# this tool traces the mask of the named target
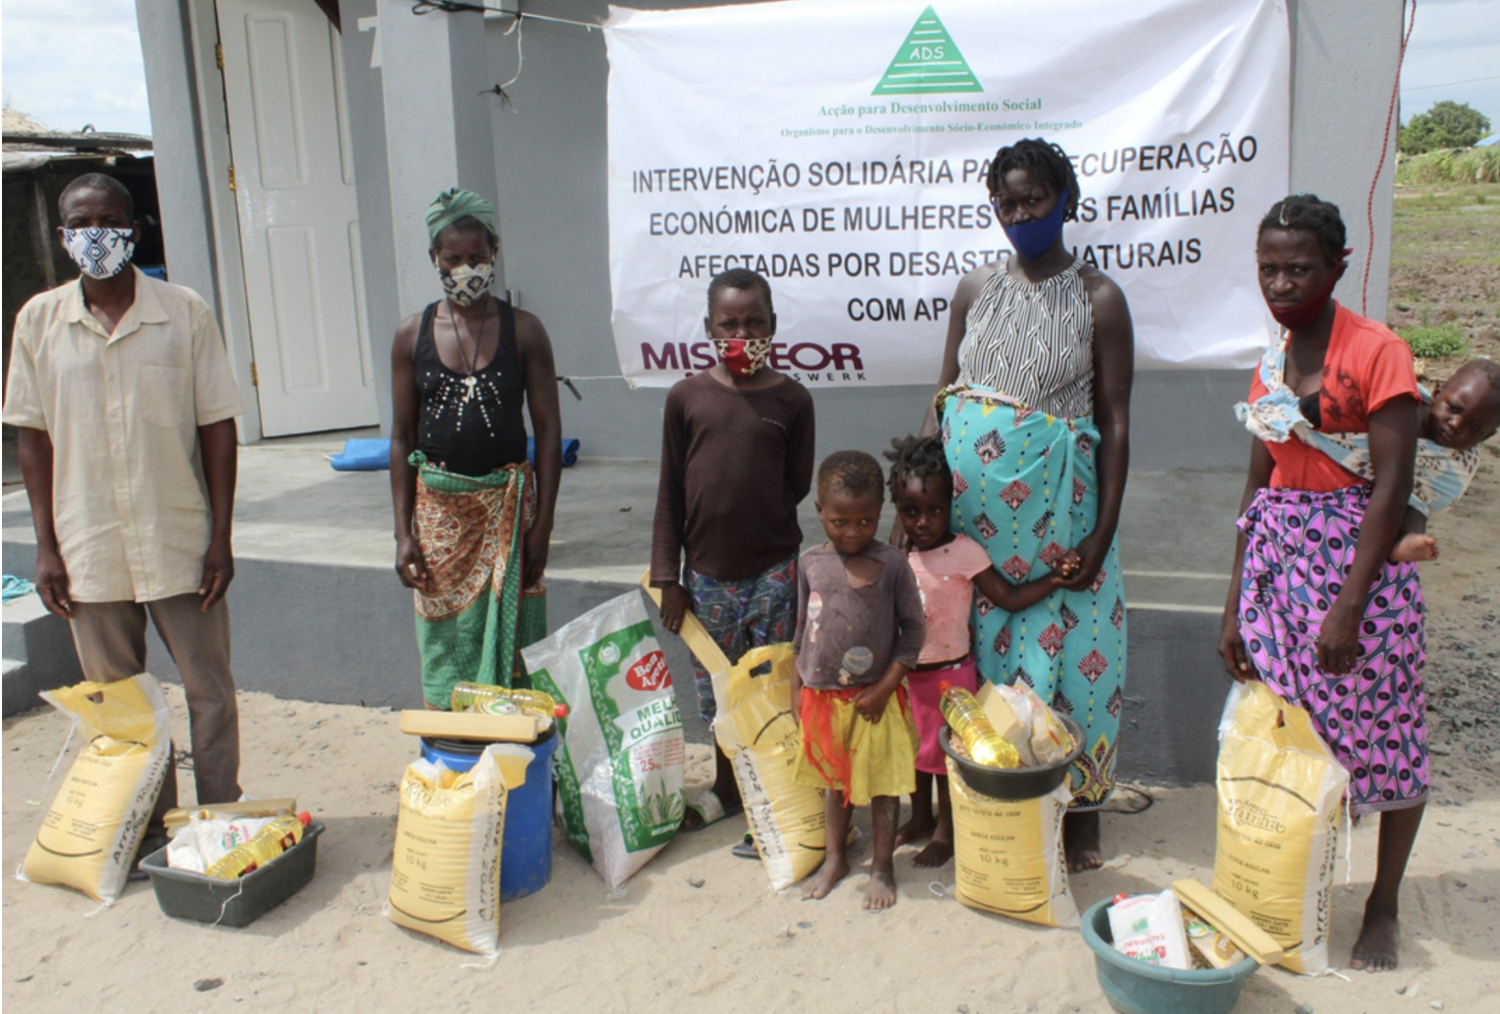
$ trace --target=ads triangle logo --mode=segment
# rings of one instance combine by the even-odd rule
[[[928,6],[917,20],[872,95],[904,95],[973,92],[982,92],[983,89],[932,7]]]

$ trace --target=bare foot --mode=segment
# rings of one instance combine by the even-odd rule
[[[1352,951],[1351,969],[1378,972],[1395,970],[1398,964],[1399,936],[1399,923],[1396,914],[1379,911],[1372,911],[1367,908],[1360,935]]]
[[[1099,868],[1103,863],[1100,839],[1100,819],[1097,811],[1069,812],[1065,817],[1063,825],[1064,846],[1070,872],[1074,873]]]
[[[918,811],[904,824],[898,829],[895,840],[895,847],[899,848],[903,845],[931,837],[935,831],[936,825],[930,812],[925,814]]]
[[[803,900],[818,900],[827,896],[832,890],[850,871],[846,860],[838,859],[828,858],[803,889]]]
[[[1390,555],[1391,560],[1397,562],[1419,562],[1435,560],[1439,557],[1437,542],[1433,536],[1422,534],[1406,534],[1398,540]]]
[[[920,868],[934,868],[943,866],[953,857],[954,849],[952,840],[934,837],[927,847],[920,851],[913,859],[913,865]]]
[[[863,908],[868,911],[881,911],[891,907],[897,902],[897,897],[894,877],[891,871],[872,869],[871,878],[863,900]]]

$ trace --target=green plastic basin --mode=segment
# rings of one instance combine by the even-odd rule
[[[1111,901],[1106,899],[1091,906],[1083,916],[1082,935],[1095,954],[1097,977],[1107,1000],[1114,1009],[1122,1014],[1228,1014],[1236,1006],[1246,980],[1260,967],[1252,957],[1226,969],[1183,971],[1163,968],[1130,959],[1113,948],[1108,913]]]

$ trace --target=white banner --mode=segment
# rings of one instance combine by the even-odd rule
[[[733,266],[755,269],[771,280],[780,325],[771,364],[811,386],[936,383],[952,294],[964,273],[1010,249],[991,211],[984,179],[996,149],[1034,135],[1059,143],[1074,161],[1082,191],[1078,222],[1067,224],[1063,241],[1121,285],[1130,301],[1142,367],[1249,367],[1265,345],[1267,316],[1257,283],[1253,241],[1259,217],[1288,190],[1289,36],[1283,0],[937,0],[797,0],[674,11],[612,10],[606,34],[610,71],[608,90],[610,261],[614,336],[623,374],[634,385],[665,386],[715,361],[703,329],[707,283]]]

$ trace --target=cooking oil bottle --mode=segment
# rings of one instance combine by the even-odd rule
[[[959,737],[972,760],[978,764],[991,767],[1012,769],[1021,767],[1020,757],[1015,747],[997,733],[981,705],[969,691],[945,681],[939,685],[941,713],[955,735]]]
[[[525,712],[549,719],[567,717],[567,705],[560,705],[549,695],[543,692],[529,689],[511,688],[467,682],[460,682],[454,686],[450,701],[450,709],[455,712],[471,710],[481,710],[499,714],[512,714]]]
[[[267,864],[300,841],[311,818],[310,813],[303,812],[293,817],[281,817],[274,820],[248,841],[231,850],[206,870],[207,876],[228,880],[237,879]]]

